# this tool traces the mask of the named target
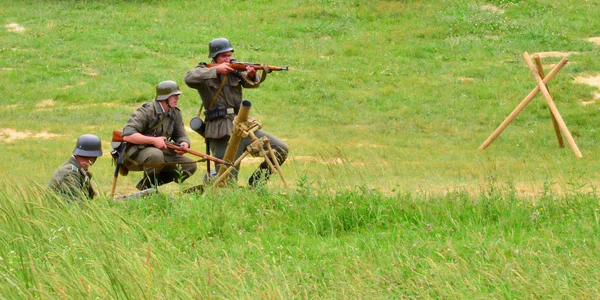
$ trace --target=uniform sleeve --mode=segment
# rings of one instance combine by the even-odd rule
[[[188,87],[196,89],[200,88],[203,83],[207,80],[217,78],[217,73],[216,68],[206,68],[204,64],[199,64],[197,67],[187,72],[184,78],[185,83]]]
[[[139,133],[143,134],[145,129],[149,127],[150,120],[149,118],[150,114],[146,112],[147,108],[145,107],[140,107],[133,112],[130,117],[126,125],[123,130],[123,136],[127,136],[131,135],[135,133]]]

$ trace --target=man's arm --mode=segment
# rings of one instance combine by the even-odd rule
[[[217,68],[206,68],[204,64],[199,64],[198,66],[191,70],[187,72],[184,78],[185,83],[191,88],[197,89],[207,80],[217,78]]]
[[[166,138],[161,136],[157,137],[147,136],[142,134],[138,132],[126,136],[123,136],[123,140],[126,142],[133,144],[137,144],[144,145],[148,144],[160,149],[164,150],[168,148],[165,142]]]

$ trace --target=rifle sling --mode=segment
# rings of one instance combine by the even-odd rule
[[[210,110],[213,106],[215,103],[217,98],[225,84],[225,83],[227,80],[228,75],[226,73],[223,77],[222,81],[217,91],[213,97],[209,106],[206,110]],[[198,118],[200,118],[202,112],[203,106],[202,104],[197,115]]]

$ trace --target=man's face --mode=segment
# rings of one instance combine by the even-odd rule
[[[79,161],[83,169],[86,170],[94,164],[97,158],[98,157],[87,157],[81,156],[82,159],[80,160]]]
[[[230,63],[233,53],[233,52],[229,51],[231,52],[224,52],[219,54],[215,57],[215,61],[217,64],[226,63]]]
[[[175,108],[176,108],[178,103],[179,97],[179,95],[172,95],[167,99],[167,103],[168,103],[170,107]]]

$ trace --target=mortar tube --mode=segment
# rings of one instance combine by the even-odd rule
[[[241,138],[241,136],[237,135],[236,126],[237,128],[238,124],[247,122],[248,117],[251,106],[251,102],[247,100],[243,100],[240,107],[238,114],[233,121],[234,125],[234,129],[230,138],[223,158],[226,162],[233,163],[235,160],[235,156],[238,150]],[[224,173],[226,168],[220,166],[218,176],[220,176]]]

